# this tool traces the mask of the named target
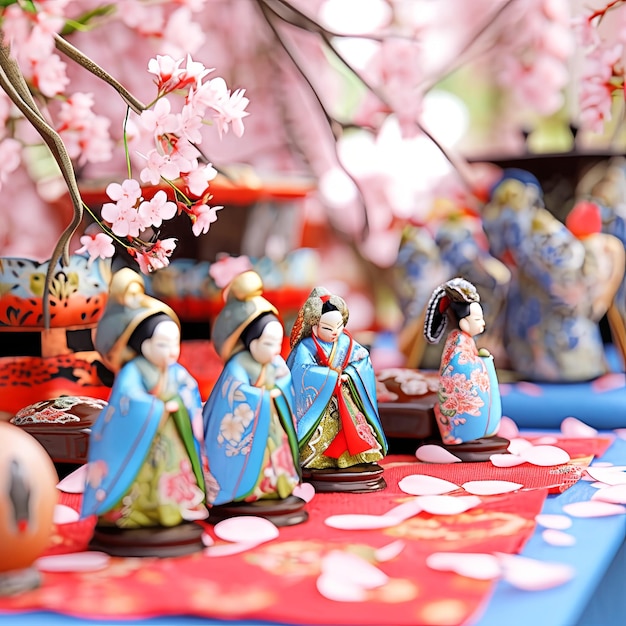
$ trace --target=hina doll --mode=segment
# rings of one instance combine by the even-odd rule
[[[225,305],[215,321],[212,331],[212,342],[225,365],[203,409],[204,442],[210,477],[207,481],[207,500],[211,507],[210,522],[215,522],[228,516],[251,514],[265,517],[279,526],[298,524],[309,517],[304,509],[305,501],[292,494],[301,481],[293,405],[293,389],[290,371],[281,355],[284,336],[284,330],[275,307],[262,296],[263,285],[260,276],[255,271],[246,271],[235,278],[225,290]]]
[[[124,324],[107,326],[107,334],[100,333],[100,344],[111,347],[105,358],[115,368],[115,379],[107,405],[98,416],[90,436],[86,484],[82,506],[82,517],[97,516],[92,548],[127,556],[172,556],[202,550],[202,527],[194,522],[207,517],[201,448],[196,433],[200,433],[202,404],[197,383],[185,368],[177,362],[180,352],[180,329],[178,319],[170,308],[152,297],[132,306],[120,316]]]
[[[304,478],[310,481],[318,490],[335,491],[372,491],[384,488],[383,470],[378,463],[387,454],[387,443],[378,412],[375,375],[368,350],[357,342],[345,328],[349,314],[345,300],[318,286],[311,293],[299,312],[290,337],[291,351],[287,359],[294,385],[300,460]]]
[[[479,295],[474,285],[463,278],[454,278],[434,289],[428,305],[424,326],[424,336],[429,343],[439,342],[449,324],[451,328],[446,338],[439,371],[439,386],[437,400],[433,408],[442,443],[454,446],[495,436],[501,422],[501,404],[498,383],[492,356],[484,349],[478,350],[474,337],[482,333],[486,327]]]

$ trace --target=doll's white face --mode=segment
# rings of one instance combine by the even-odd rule
[[[258,338],[250,342],[249,350],[254,360],[263,365],[270,363],[281,352],[284,335],[284,331],[280,322],[276,321],[272,321],[267,324]]]
[[[334,310],[326,312],[322,315],[318,324],[313,327],[313,331],[322,341],[329,342],[334,342],[342,334],[344,327],[343,317],[340,311]]]
[[[473,337],[482,333],[485,329],[485,324],[482,307],[478,302],[471,302],[468,316],[459,321],[459,326],[461,330]]]
[[[158,324],[155,329],[151,338],[145,340],[141,345],[141,350],[144,357],[154,365],[161,369],[165,369],[169,366],[177,362],[180,354],[180,332],[178,326],[174,321],[166,320]]]

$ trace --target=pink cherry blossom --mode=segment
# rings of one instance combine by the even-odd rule
[[[202,116],[196,113],[191,105],[185,105],[183,108],[179,117],[179,133],[189,141],[198,144],[202,142],[202,135],[200,131],[202,127]]]
[[[176,204],[167,200],[167,194],[162,190],[158,190],[151,200],[142,202],[139,207],[138,211],[144,228],[151,226],[160,227],[163,220],[171,219],[177,213]]]
[[[138,237],[140,232],[144,227],[137,210],[132,206],[128,206],[120,202],[115,204],[111,203],[104,203],[101,210],[102,218],[110,224],[111,231],[116,235],[120,237]]]
[[[40,90],[42,94],[49,97],[53,97],[63,92],[70,81],[66,74],[66,65],[57,54],[53,54],[33,64],[33,81],[36,87]]]
[[[201,197],[205,192],[209,185],[209,182],[217,177],[217,171],[211,164],[199,165],[196,162],[196,167],[185,173],[182,177],[190,193],[197,197]]]
[[[166,98],[161,98],[156,103],[153,109],[148,109],[142,112],[140,120],[145,129],[157,135],[164,135],[170,133],[177,133],[179,126],[179,122],[177,116],[171,113],[171,102]]]
[[[175,249],[177,240],[174,237],[162,240],[158,240],[147,250],[141,250],[136,253],[136,259],[142,272],[147,273],[160,269],[169,265],[169,258]]]
[[[5,138],[0,144],[0,188],[8,179],[9,175],[17,169],[21,162],[21,144],[17,140],[10,138]]]
[[[234,257],[226,255],[218,258],[216,262],[212,263],[209,268],[209,275],[214,281],[218,288],[222,288],[231,282],[233,278],[239,274],[252,268],[252,264],[248,256],[243,255]]]
[[[170,15],[163,32],[163,38],[165,43],[164,48],[172,55],[177,56],[188,53],[193,54],[200,50],[206,39],[205,34],[189,9],[185,7],[181,7]]]
[[[197,236],[208,232],[211,224],[217,220],[217,211],[224,208],[223,206],[215,206],[211,207],[204,204],[200,205],[196,205],[191,209],[190,216],[193,222],[192,229],[194,235]]]
[[[115,250],[113,243],[113,239],[109,236],[102,232],[98,232],[91,235],[85,235],[81,236],[80,241],[82,247],[76,250],[76,254],[89,254],[88,265],[91,265],[96,258],[100,258],[104,259],[113,257]]]
[[[248,98],[244,97],[245,89],[239,89],[227,98],[224,98],[216,109],[216,115],[215,119],[219,135],[221,136],[228,132],[228,123],[232,124],[233,133],[238,137],[242,136],[244,132],[243,118],[249,115],[245,110],[249,102]]]
[[[179,67],[182,63],[182,59],[174,60],[170,55],[158,55],[154,58],[151,58],[148,63],[148,72],[155,75],[157,78],[157,87],[160,93],[164,93],[168,86],[177,72]]]
[[[110,183],[105,190],[110,199],[124,206],[135,206],[136,202],[141,198],[142,192],[138,181],[131,179],[125,179],[121,185],[118,183]]]

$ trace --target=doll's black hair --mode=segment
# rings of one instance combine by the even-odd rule
[[[128,345],[138,354],[141,354],[141,344],[147,339],[151,338],[157,325],[164,321],[175,321],[165,313],[160,312],[146,318],[140,322],[131,335],[128,341]]]
[[[241,340],[244,345],[246,350],[249,349],[250,343],[255,339],[259,338],[267,324],[273,321],[280,321],[277,316],[270,312],[264,312],[252,321],[241,334]]]

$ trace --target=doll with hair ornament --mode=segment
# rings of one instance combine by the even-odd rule
[[[295,488],[301,483],[291,375],[281,355],[284,336],[284,330],[275,307],[262,296],[263,286],[260,276],[255,271],[246,271],[236,277],[224,290],[225,305],[216,319],[212,331],[212,342],[225,365],[203,409],[205,449],[209,467],[207,479],[207,501],[212,506],[209,521],[213,523],[234,515],[254,515],[267,518],[279,527],[305,522],[309,515],[304,509],[305,501],[293,494]]]
[[[176,556],[202,550],[202,526],[196,523],[209,515],[205,502],[204,466],[200,443],[202,404],[197,382],[178,361],[180,350],[180,324],[174,311],[163,303],[143,293],[142,282],[133,270],[126,268],[112,276],[113,294],[96,333],[96,346],[108,367],[116,374],[107,405],[98,416],[90,435],[86,482],[81,513],[83,517],[95,515],[97,520],[91,547],[119,556]]]
[[[486,350],[477,348],[474,337],[484,332],[485,323],[479,294],[473,284],[462,278],[454,278],[439,286],[433,291],[427,308],[424,326],[424,334],[427,341],[433,343],[439,342],[449,324],[451,329],[447,336],[440,363],[438,396],[433,410],[443,445],[462,460],[482,460],[497,452],[504,452],[508,446],[509,441],[496,436],[501,420],[501,404],[498,383],[492,355]]]
[[[313,484],[318,491],[338,491],[361,492],[375,491],[386,487],[382,467],[377,463],[387,454],[387,442],[378,412],[375,375],[368,350],[356,341],[345,328],[349,314],[345,300],[321,287],[315,287],[299,312],[290,337],[291,351],[287,360],[294,382],[296,415],[301,465],[304,479]]]

